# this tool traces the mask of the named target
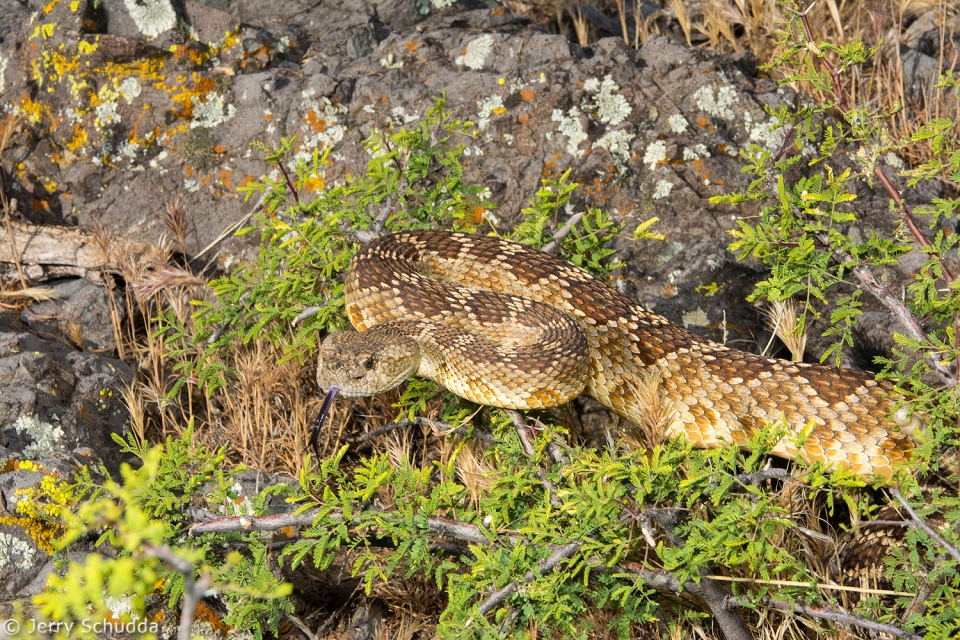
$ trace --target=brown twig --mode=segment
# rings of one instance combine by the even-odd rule
[[[297,190],[294,184],[293,184],[286,168],[283,164],[283,162],[276,162],[277,166],[283,175],[286,183],[290,192],[293,196],[295,202],[298,206],[300,204],[299,195]]]
[[[688,581],[683,585],[684,589],[702,599],[710,610],[728,640],[741,640],[752,639],[753,636],[743,620],[729,603],[733,596],[728,587],[713,579],[702,577],[698,584]],[[652,521],[659,525],[672,545],[677,548],[683,548],[687,542],[676,531],[676,527],[680,522],[681,511],[677,509],[659,509],[653,510],[648,508],[643,510]],[[709,564],[703,569],[708,573],[715,573]]]
[[[554,569],[564,560],[575,554],[582,546],[583,542],[575,542],[565,545],[557,550],[549,557],[539,562],[536,573],[532,570],[527,572],[522,578],[522,582],[531,582],[540,576]],[[485,615],[502,602],[519,588],[520,581],[514,581],[496,591],[484,602],[478,608],[481,615]]]
[[[529,425],[527,425],[523,417],[518,411],[509,409],[503,409],[504,413],[511,418],[514,427],[517,432],[526,453],[528,457],[533,457],[535,453],[535,448],[533,440],[533,431]]]
[[[273,531],[288,527],[300,527],[311,526],[318,515],[320,510],[313,509],[299,514],[290,513],[265,516],[250,516],[220,517],[194,524],[188,530],[188,535],[192,537],[205,533],[217,533],[249,531]],[[428,517],[427,522],[430,533],[444,536],[478,544],[487,544],[491,541],[480,527],[441,517]],[[342,521],[342,516],[337,511],[327,516],[335,520]],[[519,537],[508,537],[509,542],[517,542]],[[389,517],[390,513],[383,516]]]
[[[817,607],[798,602],[775,600],[768,595],[755,604],[741,597],[729,596],[723,604],[723,609],[730,610],[742,607],[754,607],[758,605],[768,608],[795,613],[870,630],[879,633],[885,633],[895,637],[911,640],[922,640],[921,636],[913,634],[893,625],[878,623],[858,616],[837,611],[824,607]],[[633,562],[625,562],[616,568],[639,576],[645,584],[658,590],[676,593],[684,591],[703,598],[699,591],[699,585],[691,580],[682,583],[673,573],[663,569],[651,570]]]
[[[922,636],[911,633],[893,625],[875,622],[855,615],[837,611],[831,608],[812,606],[800,602],[778,601],[766,596],[758,604],[764,607],[794,613],[802,614],[810,617],[827,620],[833,622],[857,627],[877,633],[887,634],[894,637],[910,640],[923,640]],[[740,598],[733,598],[734,603],[746,606],[751,606],[750,602]]]

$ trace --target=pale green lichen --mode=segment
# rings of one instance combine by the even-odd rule
[[[643,160],[644,164],[648,164],[651,170],[656,169],[657,165],[666,160],[666,143],[662,140],[656,140],[647,147]]]
[[[661,199],[669,196],[674,186],[672,183],[666,180],[660,180],[655,186],[652,196],[653,199]]]
[[[622,130],[614,130],[608,132],[593,144],[592,148],[602,148],[608,150],[614,158],[618,171],[625,171],[631,156],[630,151],[630,143],[637,136]]]
[[[580,120],[581,113],[578,107],[573,106],[565,116],[561,109],[553,109],[551,120],[559,123],[559,133],[568,137],[567,152],[574,157],[582,157],[585,153],[579,149],[579,145],[588,139]]]
[[[626,120],[632,112],[632,108],[627,100],[621,95],[614,93],[620,89],[614,82],[611,75],[606,75],[602,82],[593,77],[584,82],[584,90],[595,94],[592,102],[584,101],[584,109],[591,111],[595,110],[601,123],[616,126]]]
[[[901,158],[891,151],[889,151],[882,156],[883,161],[891,167],[898,169],[901,169],[905,167],[905,163]]]
[[[668,118],[668,123],[672,132],[675,134],[681,134],[685,132],[689,124],[687,120],[683,115],[678,113],[673,115]]]
[[[169,0],[124,0],[124,4],[139,30],[149,38],[154,38],[176,26],[176,14]]]
[[[506,110],[504,106],[502,98],[498,95],[493,95],[478,102],[478,119],[477,126],[481,131],[485,130],[492,115],[504,113]]]
[[[491,51],[495,42],[495,38],[489,34],[485,34],[470,42],[462,53],[455,59],[455,63],[460,66],[464,66],[474,70],[479,70],[483,68],[487,57]]]
[[[411,115],[406,113],[403,106],[396,106],[391,111],[390,122],[394,125],[405,125],[419,120],[420,116],[415,114]]]
[[[39,420],[36,416],[24,414],[18,417],[14,425],[17,434],[26,434],[35,441],[23,449],[22,456],[28,459],[43,459],[52,457],[54,452],[54,446],[65,434],[60,427]]]
[[[399,69],[403,67],[404,63],[402,60],[395,60],[393,53],[389,53],[384,57],[379,60],[381,66],[391,69]]]
[[[712,116],[727,120],[735,120],[735,115],[731,107],[735,105],[739,100],[736,90],[729,86],[724,86],[719,89],[715,96],[712,86],[703,86],[693,93],[693,97],[698,108]]]
[[[232,104],[226,103],[223,95],[216,93],[212,93],[205,102],[201,102],[199,98],[195,96],[190,97],[193,103],[193,118],[190,124],[191,128],[201,127],[208,128],[212,128],[229,121],[236,115],[236,107]]]
[[[15,567],[21,571],[26,571],[33,567],[35,563],[35,558],[37,551],[34,547],[25,541],[17,537],[10,534],[0,532],[0,569],[2,569],[7,565],[13,563]]]
[[[683,314],[682,318],[682,322],[685,328],[690,328],[691,326],[700,327],[707,327],[710,323],[706,313],[702,310],[699,306],[697,310]]]
[[[708,148],[702,143],[699,143],[683,149],[683,161],[690,161],[710,157],[712,156]]]

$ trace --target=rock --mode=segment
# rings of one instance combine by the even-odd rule
[[[17,181],[21,217],[73,221],[88,229],[101,219],[126,236],[148,242],[165,233],[159,218],[165,200],[177,199],[193,223],[185,251],[195,254],[253,211],[237,192],[237,186],[272,171],[250,147],[253,140],[274,144],[282,137],[297,136],[300,155],[329,150],[330,160],[315,184],[338,185],[364,170],[370,157],[360,143],[374,127],[413,126],[444,90],[456,118],[477,122],[478,134],[467,146],[464,178],[489,189],[502,229],[512,225],[544,177],[558,177],[568,167],[580,185],[569,211],[599,205],[626,227],[616,246],[626,265],[617,286],[680,325],[693,312],[701,321],[690,329],[711,339],[756,351],[770,339],[758,311],[743,300],[763,271],[756,261],[740,262],[726,249],[737,218],[755,211],[710,204],[709,197],[747,187],[749,177],[740,173],[739,152],[753,143],[777,152],[785,134],[775,130],[763,107],[801,98],[756,73],[756,59],[691,48],[663,36],[651,36],[639,50],[629,49],[620,38],[608,38],[583,48],[499,7],[465,1],[439,11],[428,4],[395,0],[361,0],[219,3],[186,2],[183,15],[196,34],[167,31],[152,37],[123,16],[126,0],[104,3],[102,16],[122,16],[87,28],[78,12],[87,11],[88,3],[61,3],[16,26],[0,15],[0,29],[17,35],[0,43],[15,108],[31,117],[31,142],[8,150],[24,160]],[[884,193],[863,185],[859,194],[863,227],[893,230]],[[656,215],[665,241],[636,243],[626,239],[638,224]],[[255,252],[253,235],[218,245],[228,262]],[[914,72],[918,89],[930,78],[929,61],[917,53]],[[895,269],[888,274],[895,288],[909,272]],[[812,358],[826,347],[813,335],[809,342]],[[126,62],[118,65],[110,48],[123,49]],[[156,43],[168,36],[173,46],[161,48]],[[161,11],[162,0],[143,1]]]
[[[120,400],[120,384],[129,384],[133,377],[131,366],[118,360],[88,353],[75,351],[62,342],[43,339],[25,332],[9,319],[10,313],[4,313],[0,322],[0,387],[4,390],[0,398],[0,445],[11,451],[15,459],[45,461],[55,458],[71,458],[77,450],[97,451],[104,459],[91,461],[104,463],[114,472],[118,470],[120,461],[110,433],[124,433],[127,413]],[[81,451],[77,454],[87,460]]]
[[[941,70],[939,61],[914,49],[901,48],[901,61],[903,68],[903,84],[908,97],[913,100],[921,100],[926,96],[930,95],[934,85],[938,82]]]
[[[52,334],[73,345],[82,349],[112,352],[116,347],[111,314],[113,309],[121,321],[126,313],[123,299],[110,304],[111,295],[102,284],[83,278],[56,281],[48,284],[52,299],[31,305],[21,312],[20,319],[36,332]]]

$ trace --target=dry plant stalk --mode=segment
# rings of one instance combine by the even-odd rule
[[[691,35],[693,26],[691,18],[687,12],[685,0],[668,0],[668,7],[673,13],[684,34],[688,46],[692,46]]]
[[[667,429],[676,417],[676,410],[672,403],[660,392],[662,376],[659,370],[653,370],[645,375],[631,390],[636,398],[638,405],[642,407],[642,414],[640,423],[627,429],[625,433],[625,440],[631,449],[643,449],[650,448],[663,444],[668,438]]]
[[[768,327],[785,345],[791,353],[791,359],[795,362],[802,362],[808,336],[806,330],[800,331],[799,318],[800,307],[796,300],[790,298],[785,301],[771,302],[763,309]]]
[[[472,505],[476,508],[479,504],[480,499],[489,489],[492,484],[492,476],[496,467],[484,456],[482,447],[478,442],[471,440],[463,444],[457,455],[455,463],[458,477],[469,493]]]
[[[578,41],[581,46],[586,46],[589,42],[589,23],[578,6],[576,6],[576,13],[570,12],[570,16],[572,20],[574,28]]]

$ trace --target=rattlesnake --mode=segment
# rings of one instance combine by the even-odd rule
[[[652,372],[660,377],[659,394],[672,411],[665,436],[683,434],[697,446],[714,447],[728,441],[742,446],[759,427],[785,418],[791,432],[772,449],[776,455],[830,463],[861,473],[890,477],[896,464],[910,457],[916,421],[901,412],[890,418],[898,399],[889,383],[875,380],[869,373],[763,357],[704,340],[644,308],[584,270],[538,250],[494,237],[441,231],[415,231],[385,235],[362,248],[353,259],[345,288],[346,312],[356,330],[330,334],[322,344],[317,379],[322,389],[337,385],[346,396],[370,396],[396,387],[411,375],[432,379],[457,395],[481,404],[516,409],[539,409],[565,403],[584,391],[617,413],[638,424],[644,419],[638,391]]]

